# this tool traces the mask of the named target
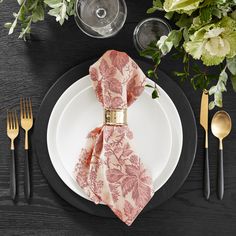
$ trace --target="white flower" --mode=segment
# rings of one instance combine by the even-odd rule
[[[213,56],[225,57],[230,51],[230,45],[227,39],[223,37],[222,38],[222,33],[226,30],[223,28],[214,28],[209,31],[205,33],[204,38],[206,41],[205,45],[204,45],[206,50]]]
[[[213,65],[217,65],[221,63],[226,58],[233,58],[236,54],[236,21],[229,17],[224,17],[222,20],[215,24],[210,24],[203,27],[198,30],[192,35],[190,37],[190,41],[185,43],[184,42],[184,47],[187,52],[192,55],[194,59],[201,59],[205,65],[209,66]]]

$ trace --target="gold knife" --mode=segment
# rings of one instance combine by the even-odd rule
[[[208,147],[208,108],[209,100],[208,91],[206,90],[204,90],[202,96],[201,102],[200,121],[201,126],[204,128],[205,132],[205,155],[204,174],[204,195],[207,200],[209,199],[210,195],[210,183],[209,170],[209,166]]]

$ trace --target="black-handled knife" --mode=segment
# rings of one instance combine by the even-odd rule
[[[210,198],[210,181],[209,168],[209,164],[208,145],[208,107],[209,99],[208,95],[208,91],[204,90],[202,96],[201,102],[200,119],[200,123],[203,128],[204,128],[205,132],[205,151],[204,170],[204,195],[207,200]]]

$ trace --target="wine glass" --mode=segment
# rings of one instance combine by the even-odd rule
[[[105,38],[113,36],[118,33],[123,26],[125,22],[127,15],[127,8],[126,4],[124,0],[76,0],[75,9],[75,20],[79,28],[86,34],[92,37],[97,38]]]
[[[154,41],[155,42],[159,40],[161,36],[166,35],[168,35],[171,30],[170,26],[167,22],[160,18],[149,18],[140,22],[136,27],[133,34],[133,38],[134,44],[138,52],[140,52],[146,49],[150,43]],[[149,56],[146,57],[150,58]]]

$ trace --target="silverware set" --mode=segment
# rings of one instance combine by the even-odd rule
[[[222,200],[224,195],[224,178],[223,155],[223,139],[228,136],[232,128],[232,122],[230,117],[228,113],[222,110],[217,112],[216,112],[212,119],[211,126],[211,130],[214,136],[219,139],[218,169],[217,174],[217,194],[219,199]],[[25,197],[28,201],[30,199],[31,191],[30,170],[29,159],[29,132],[33,126],[33,120],[32,103],[30,98],[20,98],[20,125],[23,130],[25,135],[24,144],[25,153],[24,164],[24,191]],[[17,138],[19,134],[19,125],[18,118],[16,110],[7,111],[7,135],[10,140],[11,159],[10,174],[10,194],[12,199],[15,200],[16,198],[16,178],[15,155],[15,145],[14,143]],[[204,128],[205,134],[205,149],[204,172],[204,195],[207,200],[210,198],[210,182],[209,165],[208,142],[208,111],[209,113],[208,104],[209,102],[208,91],[204,90],[202,96],[201,102],[200,117],[200,125]]]
[[[214,136],[218,138],[219,140],[219,149],[218,160],[217,183],[217,194],[219,199],[221,200],[223,199],[224,191],[224,179],[223,156],[223,139],[227,137],[229,134],[231,130],[232,126],[232,122],[230,117],[228,113],[222,110],[217,112],[216,112],[212,119],[211,126],[211,130]],[[207,200],[210,198],[210,183],[209,166],[208,143],[208,111],[209,111],[208,107],[209,99],[208,95],[208,91],[205,90],[202,95],[201,103],[200,116],[200,123],[203,128],[204,128],[205,132],[205,150],[204,173],[204,195]]]
[[[33,125],[33,120],[32,103],[30,98],[21,98],[20,101],[20,124],[25,133],[24,150],[25,148],[24,170],[24,191],[25,197],[28,201],[30,199],[31,191],[30,182],[30,177],[29,154],[29,147],[28,136],[29,132]],[[18,118],[16,110],[12,110],[14,111],[8,111],[7,114],[7,135],[11,141],[10,147],[11,151],[11,158],[10,181],[10,193],[12,200],[16,199],[16,179],[15,156],[15,147],[14,142],[17,137],[18,137],[19,133],[19,125]]]

